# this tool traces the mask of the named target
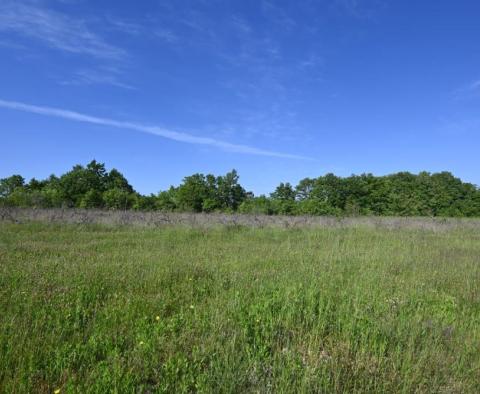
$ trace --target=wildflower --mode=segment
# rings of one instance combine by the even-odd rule
[[[55,389],[54,392],[54,394],[59,394],[61,390],[59,389]]]
[[[141,341],[140,340],[139,345],[144,345],[144,343],[145,342]]]
[[[192,309],[194,309],[194,305],[190,305],[190,309],[194,310]]]
[[[156,316],[155,320],[156,318],[156,321],[158,321],[160,320],[160,316]]]

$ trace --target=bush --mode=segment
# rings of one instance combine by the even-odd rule
[[[102,207],[104,202],[103,201],[102,196],[98,191],[91,189],[83,196],[80,202],[80,208],[100,208]]]
[[[103,201],[106,208],[111,209],[121,209],[125,210],[131,208],[135,202],[135,196],[133,193],[129,193],[123,190],[116,188],[105,191],[103,194]]]

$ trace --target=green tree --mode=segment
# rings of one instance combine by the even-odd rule
[[[169,190],[160,192],[156,198],[155,209],[162,211],[168,212],[172,212],[178,208],[177,200],[176,195],[177,197],[177,191],[172,185]]]
[[[216,196],[218,197],[213,199],[218,201],[221,208],[228,209],[233,211],[237,210],[239,206],[246,198],[246,192],[244,188],[239,184],[239,177],[237,172],[234,168],[232,171],[223,176],[218,177],[216,181]]]
[[[334,207],[330,204],[324,199],[309,198],[298,202],[296,208],[295,213],[299,215],[318,215],[339,216],[343,213],[342,209]]]
[[[294,201],[296,196],[296,193],[294,189],[291,185],[291,184],[287,182],[288,183],[280,183],[280,185],[276,188],[274,192],[270,194],[271,198],[276,200],[285,201]]]
[[[275,207],[272,200],[263,195],[257,197],[250,197],[244,200],[240,205],[238,211],[245,214],[258,214],[273,215],[279,213],[275,209]]]
[[[0,179],[0,197],[7,197],[11,194],[16,190],[21,189],[23,189],[25,185],[25,179],[20,175],[13,175],[11,176],[6,178]]]
[[[68,172],[61,176],[59,180],[59,187],[64,197],[66,205],[79,207],[84,195],[91,190],[95,190],[99,193],[103,193],[106,189],[106,183],[107,173],[104,164],[93,160],[85,167],[78,165],[74,166],[71,171]]]
[[[297,198],[300,201],[310,198],[311,194],[312,191],[315,185],[315,179],[310,178],[306,178],[301,180],[295,189]]]
[[[106,190],[111,189],[118,189],[123,190],[129,193],[133,193],[134,191],[133,187],[129,183],[125,177],[116,169],[112,169],[108,174],[104,175],[105,182],[105,186],[104,186]]]
[[[284,215],[289,215],[294,214],[296,208],[295,203],[296,193],[294,189],[290,183],[280,183],[280,184],[270,196],[272,203],[273,209],[276,213]]]
[[[97,190],[91,189],[84,194],[80,202],[79,207],[82,208],[99,208],[103,207],[104,203],[104,201],[102,197],[102,194]]]
[[[136,210],[147,211],[153,211],[157,209],[156,202],[157,204],[157,196],[156,196],[152,194],[148,196],[144,196],[140,194],[136,193],[133,195],[135,196],[132,208]]]
[[[202,210],[204,201],[209,197],[209,188],[204,175],[202,174],[195,174],[191,176],[185,177],[182,184],[176,189],[176,197],[179,208],[184,211],[202,212]]]
[[[121,189],[116,188],[107,190],[103,194],[103,202],[105,207],[109,209],[127,210],[131,208],[135,202],[135,196],[133,193],[129,193]]]

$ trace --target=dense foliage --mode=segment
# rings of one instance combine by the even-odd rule
[[[196,174],[184,178],[180,185],[154,195],[145,196],[137,193],[122,174],[114,168],[108,172],[103,164],[94,160],[85,166],[77,165],[60,177],[53,175],[42,181],[34,179],[27,183],[21,175],[15,175],[0,180],[0,205],[24,207],[67,207],[150,210],[190,212],[234,212],[260,214],[309,215],[369,215],[412,216],[444,216],[465,217],[480,216],[480,189],[475,185],[463,182],[448,172],[434,173],[422,172],[417,175],[405,172],[384,176],[374,176],[370,174],[354,175],[344,178],[329,174],[315,178],[305,178],[295,187],[288,183],[281,183],[270,196],[255,196],[240,185],[238,173],[234,170],[223,176]]]

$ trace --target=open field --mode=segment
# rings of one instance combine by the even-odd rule
[[[471,220],[468,225],[408,226],[348,226],[281,228],[232,226],[196,228],[181,226],[144,227],[89,224],[0,223],[0,391],[5,392],[110,392],[377,392],[480,393],[480,233]]]
[[[0,207],[0,221],[16,223],[21,223],[35,221],[54,223],[118,225],[126,225],[140,227],[186,226],[190,228],[208,228],[216,226],[244,226],[261,228],[266,227],[295,228],[339,228],[364,227],[384,229],[420,229],[438,231],[442,231],[458,229],[480,230],[480,218],[425,217],[398,217],[376,216],[289,216],[277,215],[218,213],[190,213],[151,211],[83,209],[61,208],[42,209],[28,208],[12,208]]]

